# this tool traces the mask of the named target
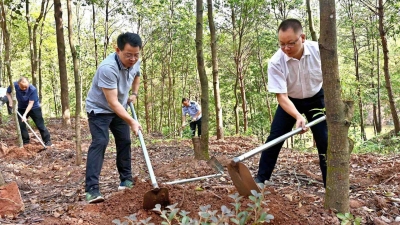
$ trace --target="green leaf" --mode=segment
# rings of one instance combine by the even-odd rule
[[[338,213],[337,216],[340,220],[346,220],[347,219],[345,215],[342,213]]]

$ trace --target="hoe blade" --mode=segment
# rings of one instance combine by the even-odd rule
[[[145,193],[143,203],[143,208],[147,210],[150,210],[154,208],[156,204],[159,204],[164,207],[169,205],[170,203],[168,189],[164,188],[157,188],[159,189],[154,189]]]
[[[243,196],[247,197],[247,196],[251,195],[251,190],[255,190],[258,192],[260,192],[259,188],[255,182],[249,170],[243,163],[237,161],[236,165],[228,164],[228,172],[231,177],[233,183],[236,188],[241,196]]]

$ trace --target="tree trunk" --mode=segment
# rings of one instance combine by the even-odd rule
[[[38,77],[39,82],[38,87],[39,101],[42,102],[42,63],[41,59],[42,53],[43,35],[43,32],[44,22],[42,22],[40,27],[39,36],[39,42],[37,59],[38,67]],[[50,9],[49,4],[49,0],[46,0],[46,4],[44,8],[45,9],[43,13],[43,21],[45,21],[47,14]]]
[[[96,35],[96,18],[95,5],[95,1],[93,1],[92,4],[92,28],[93,34],[94,48],[95,68],[99,67],[98,66],[98,47]]]
[[[150,124],[151,118],[150,112],[149,110],[150,106],[149,97],[150,99],[150,94],[148,85],[147,66],[147,57],[145,49],[143,46],[141,53],[142,53],[142,59],[141,63],[142,67],[143,85],[144,95],[145,117],[146,125],[146,130],[149,135],[151,132],[151,122]]]
[[[71,0],[67,0],[68,25],[68,35],[70,46],[71,51],[74,70],[75,90],[76,99],[75,124],[75,133],[76,138],[75,142],[76,152],[76,165],[82,165],[82,159],[81,136],[81,128],[80,124],[81,124],[80,118],[81,112],[81,94],[82,96],[81,90],[81,86],[79,72],[79,68],[80,66],[78,58],[78,54],[75,47],[74,39],[73,26],[72,17],[71,4]]]
[[[173,112],[174,106],[174,98],[173,93],[174,88],[172,75],[171,70],[172,61],[173,57],[173,34],[172,21],[174,14],[174,6],[173,1],[170,1],[169,11],[170,13],[169,17],[170,17],[168,25],[168,56],[167,60],[168,60],[167,66],[168,84],[168,101],[167,105],[171,107],[168,107],[167,117],[167,127],[171,127],[176,123],[172,123],[173,119],[171,118],[176,114],[174,110]]]
[[[262,81],[263,87],[264,87],[267,109],[269,116],[269,120],[271,124],[273,119],[271,107],[268,94],[267,82],[265,78],[266,78],[267,75],[265,73],[263,64],[263,60],[261,54],[261,48],[259,40],[258,29],[257,32],[257,54],[258,62],[260,69]]]
[[[104,36],[103,56],[103,59],[106,58],[107,54],[107,52],[109,41],[109,29],[108,25],[109,19],[109,2],[111,1],[107,0],[106,0],[105,5],[105,22],[104,27],[105,31]]]
[[[378,39],[377,41],[377,109],[378,113],[377,120],[377,132],[378,134],[381,133],[382,129],[382,123],[381,110],[381,106],[380,89],[380,53]]]
[[[320,28],[321,32],[320,37],[320,51],[322,67],[322,71],[324,82],[323,86],[325,91],[325,99],[327,118],[327,123],[329,128],[328,139],[327,164],[328,162],[325,202],[324,207],[330,209],[335,209],[339,212],[345,213],[349,212],[349,163],[350,157],[349,150],[349,145],[347,137],[352,115],[352,103],[342,101],[341,96],[340,76],[339,75],[337,50],[336,13],[335,0],[322,0],[320,3]]]
[[[355,21],[353,10],[353,3],[351,0],[347,2],[346,8],[348,16],[348,18],[352,21],[351,28],[352,39],[353,51],[353,57],[355,69],[355,75],[357,83],[357,92],[360,121],[361,137],[362,140],[365,141],[367,140],[366,137],[365,129],[364,125],[363,108],[361,92],[361,79],[359,71],[359,52],[358,45],[355,32],[354,19]]]
[[[310,0],[306,0],[307,13],[308,17],[308,22],[309,28],[311,35],[313,41],[318,41],[318,40],[314,27],[313,19],[312,14],[310,3]]]
[[[17,133],[18,146],[22,148],[23,144],[22,137],[19,125],[17,111],[17,104],[15,92],[15,88],[13,83],[11,71],[11,56],[10,58],[11,47],[10,34],[8,30],[7,23],[8,20],[11,24],[11,18],[9,21],[6,17],[6,14],[3,0],[0,0],[1,13],[1,17],[0,21],[2,29],[3,39],[4,44],[5,46],[4,57],[4,61],[6,68],[6,72],[11,89],[11,91],[13,102],[13,112],[15,124],[16,133]]]
[[[32,83],[35,87],[39,87],[37,85],[37,79],[36,77],[38,60],[37,39],[37,29],[46,11],[47,5],[49,0],[42,0],[40,13],[35,22],[32,30],[30,13],[29,6],[30,1],[26,1],[25,3],[26,7],[26,17],[30,46],[29,44],[31,68]]]
[[[196,0],[196,49],[197,67],[199,75],[201,86],[201,104],[202,112],[201,143],[202,157],[198,159],[209,159],[209,147],[208,143],[209,139],[208,122],[209,124],[209,105],[208,84],[208,80],[204,65],[203,46],[203,0]]]
[[[389,72],[389,50],[387,45],[386,32],[384,26],[384,9],[383,0],[378,0],[378,4],[379,4],[378,8],[379,26],[379,31],[381,39],[384,58],[384,68],[385,82],[385,86],[387,90],[389,101],[390,108],[392,116],[394,126],[395,130],[395,135],[398,136],[400,131],[400,124],[398,115],[396,110],[395,101],[393,95],[392,87],[391,82],[391,78]]]
[[[211,39],[210,46],[211,44],[212,65],[213,83],[213,87],[215,104],[216,122],[216,126],[217,140],[221,140],[224,139],[224,133],[223,122],[221,102],[220,96],[219,79],[218,71],[219,69],[218,65],[217,46],[216,30],[215,27],[213,15],[213,9],[212,0],[207,0],[208,12],[208,16],[210,31]]]
[[[65,45],[63,27],[62,13],[61,0],[54,0],[54,14],[56,26],[57,47],[59,66],[60,77],[61,95],[62,114],[63,120],[63,126],[66,127],[71,125],[70,116],[69,99],[68,80],[66,64]]]

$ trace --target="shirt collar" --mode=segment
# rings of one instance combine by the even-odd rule
[[[132,68],[126,68],[122,63],[117,53],[115,53],[115,60],[117,63],[117,67],[118,65],[119,70],[125,69],[129,70]]]
[[[308,55],[310,55],[310,51],[309,50],[303,42],[303,48],[304,48],[302,57]],[[283,53],[281,54],[284,54],[284,58],[286,62],[294,58],[290,57],[288,57],[282,50],[282,49],[279,50]]]

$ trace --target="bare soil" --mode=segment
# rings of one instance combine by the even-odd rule
[[[16,140],[13,123],[9,121],[0,126],[0,147],[8,153],[0,159],[0,169],[6,182],[17,181],[25,206],[25,211],[11,218],[0,218],[0,224],[113,224],[114,218],[124,221],[127,216],[135,214],[139,221],[151,217],[151,222],[159,225],[163,221],[158,213],[142,209],[144,193],[153,190],[137,137],[133,139],[132,166],[136,181],[135,187],[131,190],[117,191],[119,180],[115,162],[115,143],[111,140],[105,156],[100,183],[101,191],[105,198],[105,202],[97,204],[86,204],[84,196],[84,186],[86,155],[91,139],[86,120],[82,120],[82,135],[83,165],[75,165],[74,128],[62,128],[60,119],[50,119],[47,126],[52,136],[53,147],[44,149],[31,133],[31,143],[21,148],[16,147]],[[145,140],[153,168],[159,185],[168,189],[171,203],[182,210],[189,211],[192,218],[198,218],[199,207],[209,205],[214,210],[220,210],[223,204],[232,210],[234,200],[228,196],[237,192],[226,170],[222,177],[206,179],[182,184],[166,185],[165,182],[209,175],[217,173],[203,160],[195,160],[191,140],[164,140],[160,137],[146,135]],[[271,193],[266,195],[267,205],[265,206],[274,217],[270,224],[341,224],[333,211],[324,209],[324,190],[318,165],[318,158],[315,150],[309,153],[301,152],[291,149],[282,149],[278,163],[274,173],[272,183],[265,188]],[[400,155],[355,154],[351,155],[351,169],[350,180],[351,184],[350,197],[351,214],[362,218],[362,224],[400,224],[396,219],[400,219]],[[224,164],[229,163],[233,157],[251,150],[261,144],[254,138],[237,136],[218,140],[213,137],[210,141],[210,156],[214,156]],[[259,154],[243,162],[254,175],[258,166]],[[245,198],[241,204],[244,211],[249,200]]]

